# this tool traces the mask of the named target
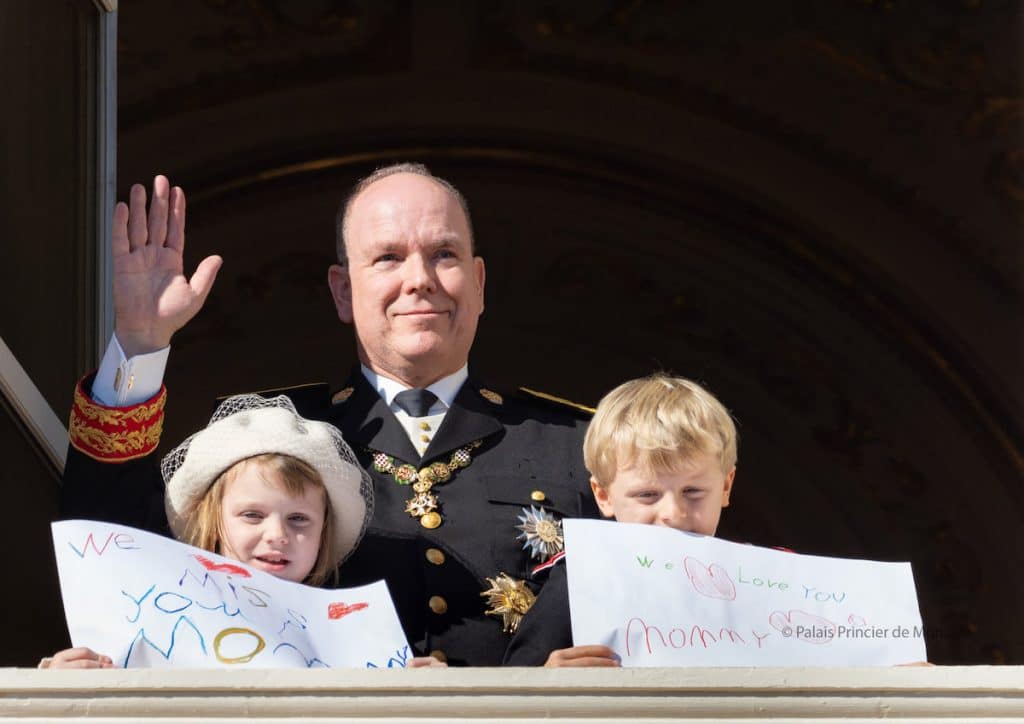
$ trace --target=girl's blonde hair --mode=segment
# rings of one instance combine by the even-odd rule
[[[303,582],[310,586],[337,585],[337,562],[340,558],[336,545],[333,529],[335,521],[330,500],[322,478],[315,468],[293,456],[277,453],[266,453],[244,459],[236,463],[219,475],[187,515],[188,519],[181,539],[185,543],[211,551],[219,553],[223,536],[222,523],[224,490],[228,482],[234,479],[245,465],[254,464],[265,470],[276,473],[272,481],[281,481],[284,491],[293,496],[301,496],[308,487],[322,492],[325,508],[324,519],[317,558],[313,568]]]
[[[727,409],[709,392],[693,381],[660,373],[646,377],[629,381],[615,388],[602,399],[588,428],[584,443],[585,465],[599,485],[605,486],[614,479],[618,470],[634,466],[653,472],[674,471],[701,453],[717,456],[724,474],[736,465],[738,440],[735,424]]]

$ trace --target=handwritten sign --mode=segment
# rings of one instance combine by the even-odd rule
[[[840,559],[803,555],[730,542],[653,526],[584,520],[564,520],[564,526],[573,638],[575,645],[606,644],[618,653],[624,666],[722,666],[889,665],[926,660],[922,625],[910,564]]]
[[[384,581],[351,589],[326,590],[289,582],[202,549],[129,527],[90,521],[67,521],[51,524],[67,622],[73,643],[109,655],[119,667],[247,667],[254,668],[403,667],[412,655]]]

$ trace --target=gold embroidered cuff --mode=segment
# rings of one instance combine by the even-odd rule
[[[163,414],[166,398],[166,387],[162,386],[157,395],[145,402],[133,406],[120,408],[106,407],[92,401],[84,391],[84,378],[76,388],[69,423],[69,433],[71,445],[84,454],[98,461],[113,463],[125,462],[148,455],[157,447],[162,432]]]

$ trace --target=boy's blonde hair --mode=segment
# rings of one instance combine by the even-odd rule
[[[600,402],[586,434],[584,445],[585,465],[599,486],[605,486],[614,479],[618,470],[633,467],[655,472],[672,471],[701,453],[717,456],[723,472],[727,474],[736,465],[738,440],[735,424],[727,409],[709,392],[693,381],[660,373],[629,381],[609,392]]]
[[[220,474],[187,515],[187,521],[181,540],[186,543],[220,554],[221,542],[223,538],[222,523],[224,490],[228,482],[234,479],[245,465],[256,465],[263,471],[277,473],[273,478],[265,478],[269,482],[281,481],[284,491],[293,496],[301,496],[308,487],[322,492],[325,507],[324,520],[316,562],[303,583],[313,586],[337,583],[337,562],[341,557],[335,549],[336,541],[333,531],[335,522],[330,500],[322,478],[315,468],[296,457],[279,453],[265,453],[241,460]]]

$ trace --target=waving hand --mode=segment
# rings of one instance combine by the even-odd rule
[[[168,345],[172,336],[199,312],[211,290],[222,261],[220,256],[207,256],[188,280],[183,273],[183,254],[185,239],[185,195],[180,187],[170,188],[168,179],[161,175],[154,178],[151,204],[147,216],[145,187],[137,184],[131,188],[129,205],[119,201],[114,210],[112,241],[113,269],[113,296],[115,315],[115,333],[125,353],[129,357],[158,350]]]

